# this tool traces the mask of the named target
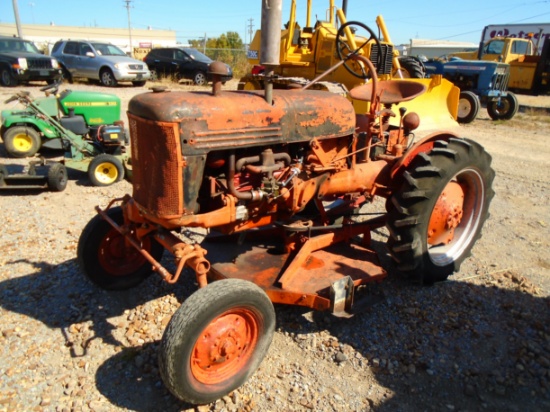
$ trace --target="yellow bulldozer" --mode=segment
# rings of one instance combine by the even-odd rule
[[[413,110],[421,115],[423,122],[419,130],[427,131],[437,128],[453,128],[457,126],[457,118],[459,95],[459,89],[439,75],[429,79],[424,78],[423,67],[414,59],[399,55],[392,42],[382,16],[376,17],[377,33],[360,21],[347,21],[345,8],[335,8],[334,0],[330,0],[325,20],[317,20],[313,25],[312,14],[312,0],[306,0],[306,20],[303,26],[296,21],[297,0],[292,0],[289,19],[281,31],[280,54],[280,64],[274,68],[274,75],[269,78],[275,88],[299,88],[312,83],[316,89],[322,89],[347,96],[353,103],[357,113],[365,113],[368,109],[368,103],[355,101],[349,95],[348,90],[369,81],[370,75],[359,59],[346,59],[351,54],[355,53],[366,57],[374,64],[378,77],[383,80],[391,78],[406,78],[425,84],[427,92],[404,105],[409,110]],[[265,67],[260,64],[262,31],[258,30],[250,44],[248,52],[248,60],[252,67],[251,73],[240,79],[239,90],[259,90],[264,88],[265,76]],[[337,62],[343,62],[334,70],[326,74],[327,69],[335,66]],[[324,75],[322,81],[311,82],[320,76]],[[398,121],[397,116],[393,120]]]

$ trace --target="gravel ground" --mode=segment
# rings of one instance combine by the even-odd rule
[[[492,122],[483,113],[474,123],[460,128],[464,135],[480,142],[493,157],[496,195],[482,236],[469,258],[449,281],[430,287],[419,287],[400,278],[384,250],[385,231],[375,232],[373,244],[390,276],[372,289],[373,303],[366,311],[348,320],[301,308],[276,306],[277,325],[273,343],[258,372],[241,388],[212,404],[195,407],[176,401],[163,386],[158,372],[156,355],[163,330],[180,303],[196,289],[192,276],[185,276],[175,287],[163,283],[158,276],[151,276],[141,287],[125,292],[105,292],[90,284],[80,271],[76,262],[76,247],[82,229],[94,214],[93,208],[132,191],[126,180],[107,188],[91,187],[83,173],[72,173],[66,191],[0,192],[1,216],[4,223],[0,239],[3,246],[0,261],[0,411],[281,411],[550,411],[550,217],[550,159],[548,115],[528,109],[509,122]],[[550,107],[550,97],[520,97],[520,103]],[[109,91],[122,95],[124,106],[132,95],[147,89],[120,87]],[[0,162],[15,170],[25,163],[2,157]],[[11,95],[14,89],[0,89],[1,102]],[[169,269],[174,268],[168,255],[162,263]],[[105,90],[83,84],[71,87]],[[29,87],[33,94],[39,94],[38,87]]]

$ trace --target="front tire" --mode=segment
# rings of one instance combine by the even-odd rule
[[[20,158],[30,157],[37,153],[41,145],[41,138],[38,132],[31,127],[23,126],[16,126],[10,128],[4,133],[3,138],[6,151],[11,157]]]
[[[477,95],[470,91],[461,91],[459,98],[459,103],[457,119],[458,122],[464,124],[471,123],[477,116],[481,106],[479,98]]]
[[[272,303],[262,289],[250,282],[238,279],[228,279],[212,283],[192,294],[181,306],[170,321],[162,339],[159,356],[159,368],[163,381],[173,395],[184,401],[196,404],[203,404],[217,400],[242,385],[256,370],[265,356],[271,343],[275,326],[275,315]]]
[[[66,168],[63,164],[59,163],[55,163],[55,164],[51,166],[48,170],[47,179],[47,185],[49,189],[53,191],[60,192],[66,188],[68,180],[68,176]]]
[[[495,174],[491,166],[491,156],[477,143],[468,139],[452,138],[448,141],[436,141],[433,149],[426,153],[421,153],[415,157],[404,174],[401,188],[395,191],[390,200],[387,225],[390,235],[388,243],[390,253],[400,271],[426,284],[446,280],[448,276],[459,269],[461,263],[469,254],[474,244],[481,234],[481,229],[488,216],[489,205],[494,195],[492,184]]]
[[[123,236],[98,214],[85,227],[79,239],[77,254],[80,267],[89,280],[101,288],[107,290],[125,290],[138,285],[152,273],[152,266],[134,247],[126,243]],[[141,245],[155,260],[160,261],[164,250],[162,246],[152,238],[148,237],[142,240]],[[124,224],[124,217],[121,207],[114,207],[105,212],[118,226]],[[130,233],[134,233],[133,229]]]
[[[497,100],[493,100],[487,104],[487,111],[492,120],[508,120],[512,119],[517,112],[519,108],[519,103],[514,93],[508,92],[507,91],[507,95]]]
[[[109,186],[121,180],[124,176],[124,168],[122,162],[115,156],[107,154],[100,154],[91,160],[88,170],[88,175],[90,180],[94,186]]]
[[[7,67],[1,67],[0,70],[0,82],[2,86],[9,87],[13,87],[17,86],[18,83],[16,79],[13,75],[10,68],[6,66]]]
[[[100,83],[104,86],[109,87],[113,87],[117,86],[118,83],[113,73],[110,69],[103,69],[100,74]]]

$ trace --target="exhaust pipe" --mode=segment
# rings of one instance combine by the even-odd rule
[[[281,23],[282,21],[282,0],[262,0],[261,35],[260,60],[260,64],[265,67],[265,101],[272,105],[273,97],[273,85],[272,81],[275,67],[279,66],[280,62]]]

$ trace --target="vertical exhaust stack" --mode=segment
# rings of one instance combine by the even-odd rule
[[[280,60],[281,25],[282,19],[282,0],[262,0],[262,4],[260,62],[265,68],[265,100],[270,104],[272,104],[273,85],[272,80],[274,73],[274,68],[280,65]]]

